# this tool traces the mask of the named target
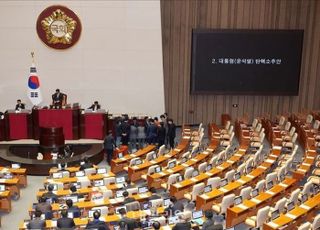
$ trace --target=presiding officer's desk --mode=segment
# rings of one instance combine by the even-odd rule
[[[308,215],[314,216],[314,211],[319,210],[320,206],[320,193],[318,193],[318,194],[310,198],[302,204],[296,207],[287,213],[283,214],[281,214],[279,218],[275,219],[272,221],[265,223],[264,222],[263,229],[266,230],[271,230],[278,229],[283,227],[286,229],[292,229],[293,227],[300,226],[298,225],[310,216]]]
[[[123,171],[124,171],[124,167],[128,166],[128,163],[129,165],[131,159],[138,157],[142,157],[146,155],[148,153],[154,150],[155,150],[156,146],[154,145],[147,145],[147,146],[142,149],[141,149],[136,152],[129,155],[126,155],[121,158],[113,159],[111,162],[111,170],[113,173],[117,173]]]
[[[88,110],[83,111],[80,116],[80,133],[81,138],[90,139],[102,139],[106,136],[107,124],[107,114],[105,110],[104,109],[100,109],[96,111]]]
[[[184,194],[190,192],[192,186],[198,183],[205,182],[210,178],[220,175],[229,170],[236,165],[245,154],[246,150],[244,149],[239,149],[239,151],[232,156],[231,157],[231,158],[227,160],[220,165],[216,167],[213,167],[210,171],[202,173],[195,177],[181,181],[182,182],[175,183],[171,185],[169,190],[171,196],[175,196],[178,200],[184,197]]]

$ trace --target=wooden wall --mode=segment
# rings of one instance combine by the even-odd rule
[[[163,49],[164,73],[165,101],[166,110],[173,119],[179,124],[187,123],[194,124],[202,122],[206,123],[213,121],[220,123],[220,117],[222,113],[229,113],[233,119],[246,113],[251,118],[258,115],[269,114],[273,117],[278,114],[289,112],[300,112],[306,109],[319,109],[320,101],[320,1],[316,0],[161,0],[162,33]],[[191,34],[193,28],[239,28],[262,29],[304,29],[304,39],[301,72],[299,96],[240,96],[218,95],[190,95]],[[233,108],[231,104],[238,104],[239,108]]]

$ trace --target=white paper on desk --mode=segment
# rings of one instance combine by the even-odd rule
[[[304,209],[309,210],[312,208],[304,204],[303,204],[299,206]]]
[[[236,156],[241,157],[242,155],[243,154],[235,153],[237,154],[233,154]]]
[[[249,174],[247,175],[246,176],[250,178],[254,178],[254,176]]]
[[[182,166],[184,167],[188,167],[189,165],[185,163],[183,163]]]
[[[272,154],[269,156],[276,158],[279,156]]]
[[[240,209],[246,210],[248,207],[243,204],[240,204],[236,206],[240,208],[242,208]]]
[[[6,181],[6,179],[0,179],[0,183],[5,183]]]
[[[171,169],[166,170],[170,173],[173,173],[173,170]]]
[[[266,191],[267,194],[274,195],[275,193],[271,191],[267,190],[269,191]]]
[[[233,164],[234,162],[235,161],[229,160],[227,160],[228,163]]]
[[[151,215],[151,210],[149,209],[150,210],[145,210],[144,213],[149,216]]]
[[[282,148],[282,146],[273,146],[273,149],[277,150],[281,150]]]
[[[308,163],[302,163],[302,165],[306,166],[310,166],[310,164]]]
[[[177,183],[174,185],[178,188],[182,187],[183,186],[179,183]]]
[[[136,157],[136,155],[135,154],[131,154],[132,157]]]
[[[283,183],[279,183],[279,185],[282,187],[286,187],[284,188],[288,187],[288,185]]]
[[[52,179],[47,179],[47,183],[54,183],[54,180]]]
[[[105,217],[100,217],[99,220],[105,222],[106,222],[106,221]]]
[[[265,162],[273,164],[275,161],[276,160],[267,159]]]
[[[314,157],[310,156],[305,157],[308,159],[314,159]]]
[[[239,179],[236,181],[242,184],[247,183],[241,179]]]
[[[209,177],[213,175],[213,173],[208,172],[204,173],[209,176]]]
[[[103,205],[104,203],[104,199],[100,199],[92,201],[97,205]]]
[[[82,176],[84,177],[76,177],[78,181],[85,181],[89,180],[87,176]]]
[[[200,196],[204,199],[209,199],[210,197],[208,195],[204,194]]]
[[[253,198],[252,197],[251,201],[257,204],[259,204],[261,201],[259,199]]]
[[[163,175],[167,175],[163,172],[159,172],[159,174],[163,176]]]
[[[208,151],[212,152],[214,150],[211,148],[207,148]]]
[[[219,190],[225,193],[229,191],[230,190],[228,190],[224,188],[219,188]]]
[[[155,164],[157,162],[153,160],[150,161],[151,164]]]
[[[191,161],[196,162],[197,162],[197,160],[193,158],[192,157]]]
[[[257,167],[260,168],[264,170],[268,169],[267,168],[267,167],[261,165]]]
[[[298,171],[305,172],[308,170],[302,169],[299,168]]]
[[[51,223],[52,228],[53,227],[57,227],[57,221],[56,220],[52,220]]]
[[[273,228],[275,229],[278,228],[279,225],[273,222],[269,222],[268,225],[269,225]]]
[[[141,198],[145,198],[149,197],[148,194],[139,194],[139,195]]]
[[[109,199],[110,204],[113,204],[117,203],[116,199]]]
[[[245,149],[241,148],[238,150],[245,152],[247,150]]]
[[[179,148],[175,148],[174,150],[180,152],[181,150]]]
[[[194,178],[189,179],[193,182],[197,182],[198,180],[195,178]]]
[[[171,158],[171,155],[167,154],[163,155],[167,158]]]
[[[296,219],[297,217],[295,215],[288,213],[287,213],[284,215],[292,219]]]
[[[219,166],[217,166],[217,169],[223,170],[224,168],[225,167]]]
[[[168,225],[164,225],[166,226],[162,226],[162,230],[171,230],[172,228]]]

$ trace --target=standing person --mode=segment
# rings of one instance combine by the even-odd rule
[[[166,130],[164,126],[164,123],[162,122],[160,122],[160,125],[158,129],[158,143],[159,147],[163,145],[165,142],[166,134]]]
[[[121,143],[121,128],[122,120],[120,117],[116,122],[115,130],[116,134],[116,147],[119,147]]]
[[[157,140],[157,129],[158,129],[156,125],[155,126],[154,121],[153,119],[149,119],[149,125],[147,131],[147,139],[149,144],[155,144]]]
[[[154,123],[158,128],[160,125],[160,123],[158,117],[154,117]]]
[[[162,123],[163,121],[165,129],[166,130],[165,143],[164,143],[167,147],[168,143],[168,137],[167,132],[168,134],[168,127],[167,118],[164,114],[160,115],[160,119]]]
[[[137,148],[137,141],[138,131],[138,127],[137,118],[135,117],[133,118],[133,122],[130,126],[130,132],[129,139],[131,148],[131,152],[132,150]]]
[[[176,128],[175,124],[174,124],[172,119],[168,119],[168,139],[170,148],[172,148],[173,150],[174,146],[174,140],[176,136]]]
[[[143,148],[145,143],[146,135],[145,125],[141,123],[140,124],[137,128],[137,139],[139,147],[139,148]]]
[[[121,128],[121,139],[122,145],[128,145],[130,132],[130,126],[128,122],[128,119],[125,119],[123,123],[122,121]]]
[[[113,153],[115,146],[115,141],[113,137],[112,132],[113,131],[109,130],[107,135],[104,140],[104,147],[106,154],[106,158],[109,165],[110,165],[110,163],[112,159]]]

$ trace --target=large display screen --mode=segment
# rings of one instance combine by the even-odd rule
[[[299,89],[300,70],[303,41],[303,30],[220,30],[194,29],[192,35],[192,54],[191,77],[191,93],[237,94],[276,95],[298,95]]]

